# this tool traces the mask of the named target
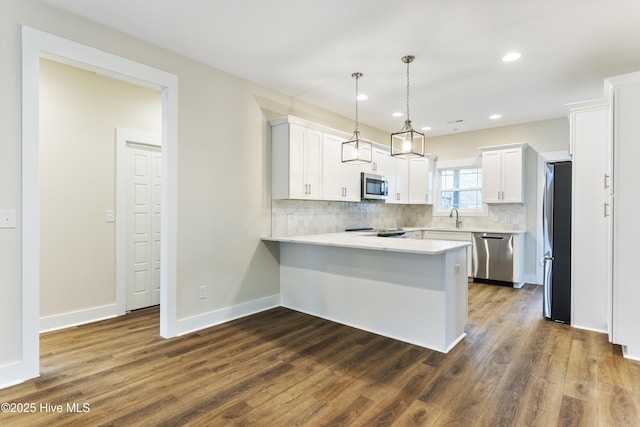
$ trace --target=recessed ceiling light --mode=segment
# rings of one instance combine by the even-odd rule
[[[369,97],[365,94],[359,94],[356,98],[361,101],[367,100],[368,98]]]
[[[502,60],[505,62],[510,62],[515,61],[521,58],[521,53],[517,52],[511,52],[503,56]]]
[[[427,131],[431,130],[431,127],[427,126],[423,127],[422,126],[421,130]]]
[[[499,114],[494,114],[488,117],[493,120],[500,119],[501,117],[501,115]]]
[[[401,112],[394,112],[393,115],[393,117],[399,117],[403,116],[403,113]]]

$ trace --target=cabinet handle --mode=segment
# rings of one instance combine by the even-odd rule
[[[498,190],[497,198],[499,201],[501,197],[500,196],[501,192],[499,191]]]
[[[377,171],[377,162],[373,162],[373,170],[376,171]]]
[[[608,189],[610,186],[609,181],[610,175],[606,174],[604,174],[604,189]]]
[[[604,202],[604,218],[609,217],[609,203]]]

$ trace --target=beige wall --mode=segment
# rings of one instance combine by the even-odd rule
[[[3,0],[0,16],[0,57],[3,63],[0,78],[0,128],[3,132],[0,143],[0,209],[15,209],[20,216],[21,197],[20,141],[21,70],[20,25],[26,25],[175,74],[179,80],[178,159],[177,278],[178,318],[183,319],[278,293],[279,268],[277,251],[260,242],[260,236],[270,234],[270,144],[267,120],[285,114],[292,114],[345,131],[352,130],[352,121],[156,47],[33,0]],[[21,279],[20,274],[21,224],[16,229],[0,230],[0,326],[0,368],[21,359]],[[456,142],[468,152],[477,146],[525,140],[540,151],[557,143],[559,133],[534,124],[517,132],[491,130],[479,137],[468,134],[430,139],[442,159],[451,158],[459,148]],[[389,135],[364,126],[361,131],[373,140],[385,142]],[[209,299],[198,299],[198,287],[203,284],[209,285]]]
[[[163,70],[178,76],[178,135],[177,302],[178,320],[277,294],[279,289],[278,251],[260,242],[260,237],[271,233],[270,164],[270,138],[267,120],[286,114],[292,114],[349,132],[353,126],[351,118],[344,118],[122,34],[33,0],[3,0],[0,16],[0,55],[3,64],[0,76],[0,127],[3,131],[0,146],[0,209],[15,209],[20,217],[21,191],[20,149],[21,59],[20,25],[25,25]],[[19,222],[16,229],[0,230],[0,284],[3,292],[0,305],[0,368],[21,359],[21,286],[20,267],[21,230]],[[387,135],[363,125],[362,130],[369,138],[386,141]],[[198,287],[204,284],[209,286],[208,299],[198,299]]]
[[[115,303],[115,223],[107,223],[105,218],[106,210],[115,210],[115,173],[116,169],[115,128],[122,127],[156,133],[161,133],[162,104],[160,92],[147,89],[66,65],[42,59],[40,65],[40,252],[41,259],[40,290],[40,312],[43,317],[91,308]]]
[[[535,152],[539,153],[568,150],[569,146],[569,123],[566,117],[516,125],[507,126],[430,138],[427,139],[427,151],[436,154],[439,160],[447,160],[461,158],[479,157],[481,153],[478,147],[526,142]]]
[[[463,133],[431,138],[427,139],[427,150],[437,155],[439,161],[460,158],[477,158],[482,155],[478,147],[525,142],[529,145],[525,161],[526,165],[525,187],[526,205],[526,240],[524,274],[529,281],[533,281],[539,269],[538,262],[541,254],[537,254],[537,245],[540,238],[537,234],[537,218],[543,207],[538,205],[538,154],[547,152],[568,151],[569,145],[569,123],[567,118],[554,119]]]

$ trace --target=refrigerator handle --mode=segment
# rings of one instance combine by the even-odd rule
[[[540,265],[542,266],[548,261],[553,261],[554,259],[554,257],[550,256],[544,256],[544,257],[540,259]]]

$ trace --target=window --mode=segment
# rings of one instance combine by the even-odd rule
[[[452,168],[452,169],[439,169],[439,204],[440,210],[447,211],[455,208],[461,211],[479,211],[483,210],[482,199],[482,168]]]

